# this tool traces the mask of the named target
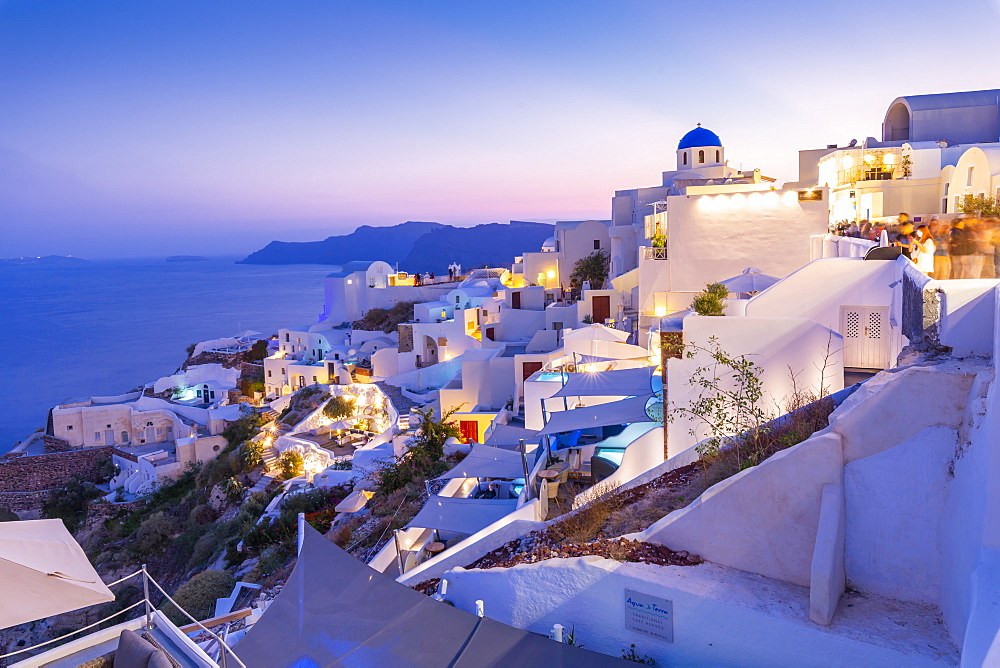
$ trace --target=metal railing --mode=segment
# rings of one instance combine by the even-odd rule
[[[145,622],[144,628],[148,629],[152,627],[152,617],[154,608],[149,595],[149,584],[152,583],[171,604],[194,624],[210,635],[214,642],[219,645],[219,665],[223,668],[227,668],[227,655],[231,656],[238,668],[246,668],[246,666],[220,636],[194,618],[170,597],[162,587],[149,575],[144,563],[140,570],[134,572],[106,585],[109,588],[142,574],[143,578],[143,598],[129,606],[91,624],[49,640],[5,654],[0,655],[0,660],[37,649],[63,640],[84,631],[89,630],[144,604]],[[212,643],[204,651],[212,649]]]
[[[641,247],[643,260],[667,260],[667,247],[650,247],[644,246]]]

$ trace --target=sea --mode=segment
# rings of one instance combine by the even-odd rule
[[[45,424],[48,408],[72,398],[119,394],[174,372],[185,359],[188,344],[233,335],[249,329],[271,336],[280,327],[303,327],[316,323],[323,308],[323,277],[336,269],[328,265],[241,265],[233,257],[171,263],[162,259],[88,261],[70,264],[0,265],[0,318],[6,338],[3,388],[0,392],[0,455]]]

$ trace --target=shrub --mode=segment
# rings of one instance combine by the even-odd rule
[[[145,520],[139,527],[130,546],[140,554],[149,554],[166,546],[170,541],[171,537],[178,529],[177,523],[165,511],[158,511]]]
[[[263,455],[264,451],[263,445],[257,441],[251,440],[243,443],[239,451],[239,456],[242,466],[244,472],[248,472],[264,464],[264,459]]]
[[[282,452],[278,459],[278,465],[281,471],[281,475],[283,479],[288,479],[293,478],[302,474],[304,463],[301,453],[294,450],[289,450]]]
[[[729,291],[727,287],[719,283],[708,284],[704,290],[696,295],[693,300],[690,308],[700,315],[707,316],[723,316],[725,305],[723,301],[728,295]]]
[[[230,502],[234,503],[239,501],[246,489],[246,487],[235,477],[231,477],[222,481],[221,486],[221,490]]]
[[[102,492],[92,483],[86,481],[77,474],[73,474],[64,487],[53,491],[42,509],[44,517],[62,519],[66,526],[71,532],[75,532],[81,520],[85,514],[92,500],[102,496]]]
[[[0,522],[17,521],[20,519],[15,513],[4,507],[0,507]]]
[[[254,362],[262,360],[268,356],[268,341],[264,339],[260,339],[254,343],[246,354],[247,361]]]
[[[190,580],[179,587],[173,597],[179,606],[199,621],[209,618],[214,614],[216,599],[230,595],[236,583],[236,577],[226,571],[214,570],[207,570],[193,576]],[[168,618],[176,624],[181,625],[189,622],[188,618],[168,602],[160,608]]]
[[[335,421],[349,418],[354,414],[355,406],[355,399],[340,395],[338,395],[331,398],[325,405],[323,409],[324,415]]]
[[[610,254],[604,250],[597,250],[576,262],[570,276],[570,286],[577,289],[581,288],[584,281],[589,281],[592,289],[602,289],[609,275],[610,263]]]
[[[222,436],[226,438],[229,448],[234,448],[239,444],[251,439],[258,433],[263,423],[263,419],[258,413],[252,413],[242,417],[231,424],[222,432]]]

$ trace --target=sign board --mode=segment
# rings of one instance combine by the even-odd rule
[[[624,593],[625,625],[626,629],[643,633],[658,639],[673,643],[673,616],[672,601],[625,588]]]

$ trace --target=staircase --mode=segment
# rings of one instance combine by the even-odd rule
[[[271,422],[275,421],[279,417],[279,413],[273,409],[269,409],[261,413],[261,415],[265,422]]]
[[[399,387],[389,385],[384,382],[375,383],[390,400],[400,415],[409,414],[411,407],[419,407],[420,405],[404,395]]]

